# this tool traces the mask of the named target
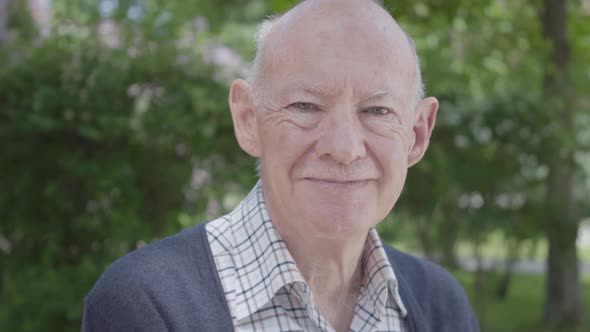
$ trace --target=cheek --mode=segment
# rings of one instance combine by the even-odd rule
[[[379,185],[383,198],[389,202],[393,199],[393,200],[397,199],[405,181],[408,167],[408,151],[406,142],[403,139],[399,138],[393,139],[381,140],[380,144],[375,144],[374,154],[382,175],[382,180]]]
[[[392,188],[402,188],[407,173],[408,157],[406,150],[400,147],[394,153],[390,155],[388,159],[385,163],[387,168],[385,171],[386,178],[389,186],[392,186]]]
[[[383,174],[385,175],[393,173],[398,173],[403,169],[407,169],[408,156],[409,150],[407,133],[400,130],[398,131],[394,135],[386,137],[382,136],[374,136],[370,139],[372,140],[373,154],[379,165]]]
[[[266,128],[261,132],[262,142],[262,153],[269,167],[274,167],[283,170],[290,170],[306,152],[312,144],[311,140],[311,136],[308,131],[288,122],[284,122],[273,128]]]

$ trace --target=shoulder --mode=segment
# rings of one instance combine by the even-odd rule
[[[181,274],[188,270],[193,269],[200,264],[207,262],[206,256],[203,250],[207,244],[206,238],[202,239],[202,224],[185,230],[169,237],[162,239],[124,255],[109,266],[97,282],[91,293],[98,287],[103,286],[113,287],[138,285],[147,286],[154,282],[168,282],[165,280],[159,280],[163,275],[176,274]],[[203,269],[208,266],[199,266]]]
[[[449,289],[452,291],[464,292],[462,287],[451,273],[442,267],[428,260],[408,254],[386,245],[384,245],[387,254],[395,271],[396,275],[402,275],[409,283],[424,286],[434,289]]]
[[[464,289],[452,274],[442,267],[430,261],[400,251],[384,244],[384,246],[400,285],[400,295],[410,313],[412,306],[419,308],[420,313],[431,322],[451,322],[461,327],[460,331],[478,331],[477,322],[474,314]]]
[[[167,238],[155,242],[125,255],[109,266],[98,280],[85,299],[84,320],[84,330],[134,329],[146,327],[150,330],[169,329],[193,322],[183,321],[182,317],[191,317],[192,310],[194,319],[197,312],[202,312],[206,304],[216,303],[216,297],[222,296],[216,290],[214,266],[210,260],[208,243],[203,224],[188,229]]]

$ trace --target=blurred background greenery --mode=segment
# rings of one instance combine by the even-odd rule
[[[216,0],[182,1],[147,0],[0,0],[0,287],[0,328],[7,331],[79,331],[84,296],[108,264],[128,251],[230,210],[256,181],[254,162],[236,145],[226,100],[230,79],[245,75],[254,52],[253,31],[264,16],[291,8],[293,0]],[[590,261],[590,0],[422,0],[418,1],[384,1],[388,9],[416,40],[428,93],[440,97],[441,107],[431,146],[424,160],[411,170],[402,199],[379,227],[385,241],[437,261],[453,270],[467,289],[484,331],[589,331]]]

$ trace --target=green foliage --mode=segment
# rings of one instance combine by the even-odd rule
[[[544,73],[551,68],[548,55],[550,47],[542,40],[537,8],[527,2],[476,1],[467,3],[463,1],[430,1],[410,4],[386,3],[402,26],[413,35],[420,55],[428,94],[437,96],[441,103],[431,144],[424,160],[410,171],[405,191],[398,206],[418,218],[427,217],[430,221],[428,231],[435,245],[444,244],[450,240],[449,235],[458,233],[476,241],[483,241],[488,233],[496,229],[503,229],[511,237],[526,238],[540,236],[546,208],[545,194],[551,164],[564,148],[573,149],[578,157],[587,155],[588,151],[580,137],[587,125],[590,112],[585,94],[569,95],[581,106],[576,111],[578,131],[572,132],[555,128],[561,114],[556,110],[563,101],[555,98],[548,100],[543,91]],[[588,80],[580,61],[588,61],[588,53],[580,50],[587,48],[588,25],[587,14],[575,9],[578,4],[572,4],[571,21],[575,28],[570,37],[578,51],[574,50],[573,65],[577,76],[583,75]],[[587,206],[588,188],[586,181],[576,182],[578,206]],[[571,91],[583,88],[581,78],[571,84]],[[589,178],[579,166],[576,171],[580,178]],[[553,210],[560,211],[561,207],[555,206]]]
[[[0,236],[3,243],[0,259],[2,270],[0,289],[0,325],[6,330],[79,330],[83,297],[107,265],[118,257],[142,244],[175,232],[184,227],[204,219],[207,205],[222,193],[224,184],[241,183],[243,177],[226,177],[237,169],[245,170],[253,167],[238,150],[226,104],[227,86],[213,79],[213,69],[205,65],[195,50],[198,46],[197,36],[190,47],[179,46],[179,37],[185,30],[171,28],[183,26],[178,20],[164,35],[154,34],[154,21],[140,26],[124,21],[119,23],[121,34],[117,46],[108,45],[92,24],[97,16],[75,16],[86,25],[69,26],[59,21],[52,35],[36,40],[21,38],[13,42],[20,47],[1,49],[0,86],[0,138],[5,144],[0,152],[0,188]],[[194,173],[199,170],[208,171],[208,179],[194,180]],[[210,184],[210,177],[216,177],[215,185]],[[56,8],[67,3],[55,1]]]

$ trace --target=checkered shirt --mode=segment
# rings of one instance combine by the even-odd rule
[[[293,258],[270,220],[266,210],[260,180],[247,197],[229,214],[208,223],[206,229],[215,262],[236,331],[334,331],[333,327],[316,309],[310,287],[306,283]],[[376,230],[371,228],[363,252],[363,281],[360,295],[355,305],[354,316],[349,331],[391,331],[400,332],[408,330],[405,317],[407,313],[399,295],[397,279],[386,255]]]

